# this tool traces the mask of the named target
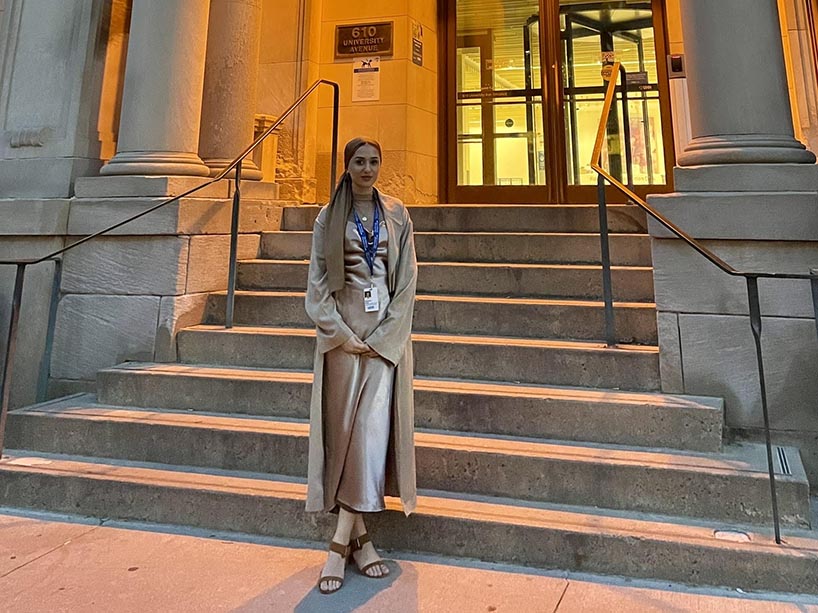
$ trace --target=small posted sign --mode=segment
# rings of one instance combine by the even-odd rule
[[[352,102],[367,102],[379,100],[380,94],[380,57],[361,57],[355,59],[353,65]]]
[[[412,23],[412,59],[413,63],[419,66],[423,66],[423,25],[413,20]]]
[[[336,39],[335,58],[339,59],[369,56],[376,56],[381,57],[393,55],[393,22],[381,22],[365,24],[336,26]]]
[[[612,78],[613,66],[616,61],[616,54],[612,51],[603,51],[600,56],[600,60],[602,65],[601,74],[604,80],[608,81]]]

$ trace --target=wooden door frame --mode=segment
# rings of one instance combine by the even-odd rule
[[[448,94],[455,89],[456,33],[456,25],[454,15],[454,1],[438,0],[438,26],[439,62],[438,95],[439,100],[438,127],[439,132],[438,145],[438,191],[440,200],[446,202],[459,202],[476,204],[493,203],[540,203],[555,202],[554,196],[550,193],[552,181],[546,179],[547,185],[523,186],[457,186],[457,140],[450,137],[450,131],[456,124],[457,104],[449,104]],[[544,99],[542,107],[546,108]],[[543,116],[544,129],[546,123]],[[456,192],[460,198],[454,197]]]
[[[644,199],[650,194],[674,192],[673,181],[673,169],[675,165],[675,154],[672,110],[670,100],[670,84],[667,70],[668,38],[667,14],[664,0],[650,0],[653,19],[660,109],[662,116],[662,134],[664,153],[666,185],[638,185],[634,187],[634,192]],[[597,202],[597,185],[579,186],[566,185],[563,202],[571,204]],[[628,200],[615,188],[609,186],[605,189],[607,202],[623,203]],[[554,124],[565,126],[564,107],[560,98],[559,108],[555,110],[559,118]],[[562,72],[562,54],[560,49],[557,58],[560,63],[558,75]],[[567,165],[567,151],[563,145],[560,152]],[[563,165],[565,169],[561,180],[563,184],[567,184],[567,167]],[[558,4],[552,0],[547,0],[553,5]],[[564,146],[565,137],[560,139]],[[558,10],[555,18],[559,20]],[[562,95],[560,83],[559,95]]]
[[[543,101],[543,127],[548,149],[546,153],[546,186],[457,186],[457,138],[450,138],[450,129],[456,125],[456,104],[449,104],[448,94],[455,89],[456,27],[453,0],[438,0],[438,105],[438,187],[439,199],[444,202],[493,203],[587,203],[596,201],[596,186],[567,186],[567,152],[565,138],[565,122],[562,89],[562,43],[557,36],[540,36],[540,49]],[[655,42],[666,178],[666,186],[637,186],[634,191],[644,198],[647,194],[673,191],[673,168],[675,164],[672,109],[670,103],[670,87],[665,59],[668,53],[668,32],[664,0],[651,0]],[[559,31],[559,0],[539,0],[541,31],[552,32]],[[608,187],[607,194],[610,202],[625,202],[624,198],[616,189]],[[818,0],[807,0],[815,4]],[[461,198],[455,199],[456,192]]]

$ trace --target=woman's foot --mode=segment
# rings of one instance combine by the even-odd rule
[[[345,546],[332,540],[330,547],[330,551],[318,583],[319,591],[323,594],[329,594],[339,590],[342,586],[344,582],[344,575],[347,558],[349,554],[349,546]]]
[[[351,539],[350,546],[352,551],[352,555],[361,573],[371,578],[381,578],[389,575],[390,571],[375,549],[368,534],[364,532],[358,536]]]

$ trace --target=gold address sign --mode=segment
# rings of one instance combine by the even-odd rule
[[[363,56],[391,56],[393,52],[393,21],[374,23],[336,26],[336,42],[335,59]]]

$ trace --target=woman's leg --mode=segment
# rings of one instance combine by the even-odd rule
[[[332,541],[343,546],[348,545],[355,522],[355,518],[361,516],[340,508],[335,532]],[[346,563],[346,559],[334,551],[330,551],[327,560],[321,574],[321,577],[343,577]],[[318,583],[322,591],[332,592],[337,590],[341,587],[342,582],[335,579],[323,579]]]
[[[353,556],[359,568],[368,576],[374,578],[384,577],[390,573],[389,569],[382,560],[371,542],[367,542],[358,550],[353,552]],[[367,533],[363,515],[357,514],[354,519],[354,523],[351,534],[352,539],[357,538]]]

